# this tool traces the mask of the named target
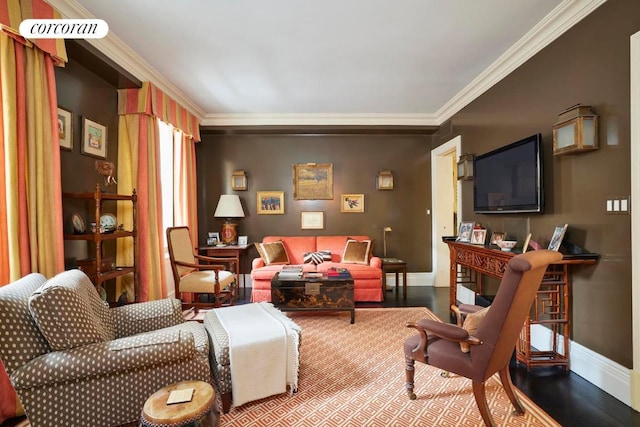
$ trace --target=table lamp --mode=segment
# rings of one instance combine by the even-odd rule
[[[383,255],[386,259],[387,255],[387,251],[386,236],[387,232],[391,232],[392,230],[393,229],[389,226],[385,226],[383,230]]]
[[[237,242],[237,234],[235,218],[241,218],[245,216],[239,197],[236,195],[221,195],[216,209],[214,215],[217,218],[224,218],[224,220],[221,231],[221,239],[224,244],[233,244]]]

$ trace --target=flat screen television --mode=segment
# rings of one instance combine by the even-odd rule
[[[544,202],[543,185],[543,159],[541,149],[541,134],[536,134],[487,153],[477,156],[474,160],[474,213],[543,213]]]

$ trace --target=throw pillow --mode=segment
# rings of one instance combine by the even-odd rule
[[[281,241],[277,241],[270,243],[255,243],[255,246],[260,256],[264,260],[265,265],[286,264],[290,263],[289,257],[283,242]]]
[[[312,264],[317,265],[323,262],[327,262],[331,261],[331,250],[323,250],[316,252],[308,252],[304,253],[303,263],[308,264]]]
[[[29,310],[40,331],[54,351],[71,349],[79,346],[106,341],[104,331],[98,318],[91,309],[90,304],[82,294],[75,289],[56,282],[55,278],[50,280],[32,294],[29,300]]]
[[[354,239],[349,238],[346,243],[342,257],[342,263],[369,264],[369,258],[370,258],[372,242],[369,240],[358,241]]]
[[[470,336],[474,336],[478,329],[479,325],[486,315],[490,307],[486,307],[476,312],[467,315],[463,324],[463,328],[468,331]],[[470,350],[470,345],[467,343],[462,343],[461,341],[460,346],[462,353],[468,353]]]

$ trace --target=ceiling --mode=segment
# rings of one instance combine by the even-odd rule
[[[354,125],[439,125],[601,4],[604,0],[309,0],[305,1],[287,0],[46,0],[68,18],[100,18],[109,24],[109,34],[105,39],[89,40],[99,50],[139,79],[151,81],[197,115],[203,125],[349,124]]]

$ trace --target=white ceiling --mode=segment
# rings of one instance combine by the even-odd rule
[[[68,18],[100,18],[108,23],[110,32],[107,38],[90,42],[100,50],[141,80],[150,80],[196,114],[204,125],[312,124],[438,125],[600,5],[603,0],[217,0],[47,0]]]

